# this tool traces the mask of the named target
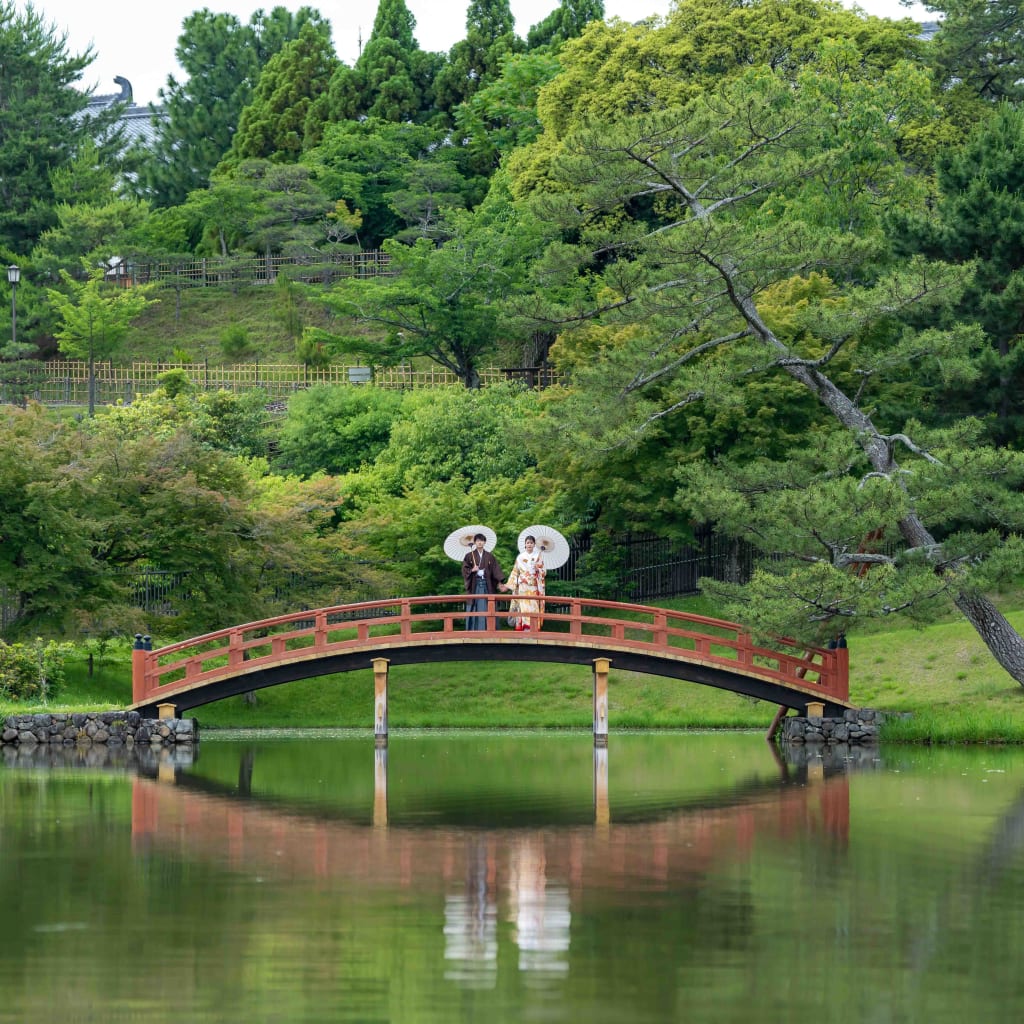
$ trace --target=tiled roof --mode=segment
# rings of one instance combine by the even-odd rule
[[[117,76],[114,80],[120,87],[120,93],[98,95],[94,94],[90,97],[86,113],[97,113],[115,104],[127,103],[118,120],[124,131],[127,146],[139,140],[146,144],[154,139],[156,130],[153,124],[153,118],[162,119],[164,110],[159,107],[140,106],[134,103],[131,84],[127,79]]]

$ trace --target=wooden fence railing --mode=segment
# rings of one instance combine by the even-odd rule
[[[238,391],[263,389],[273,401],[285,398],[298,391],[320,385],[355,385],[367,383],[390,389],[409,389],[459,385],[460,381],[455,374],[440,367],[413,369],[406,367],[372,367],[352,365],[332,365],[317,368],[298,364],[237,364],[230,366],[213,366],[203,363],[162,363],[134,362],[129,367],[97,362],[94,367],[97,404],[129,403],[139,396],[150,393],[158,387],[160,376],[169,370],[182,370],[193,384],[203,389]],[[88,365],[85,361],[55,360],[34,367],[32,380],[23,386],[18,382],[0,382],[0,403],[17,401],[26,396],[47,405],[85,405],[88,399]],[[561,382],[562,376],[544,368],[486,368],[479,371],[484,386],[511,380],[519,380],[531,387],[542,387]]]
[[[375,250],[366,252],[321,254],[306,256],[270,256],[216,259],[210,258],[188,261],[147,262],[126,259],[111,266],[107,273],[107,280],[124,287],[157,282],[166,282],[185,287],[210,287],[236,283],[267,283],[284,274],[294,280],[310,283],[328,283],[345,277],[374,277],[391,275],[390,256],[385,252]]]
[[[544,656],[543,645],[564,645],[642,654],[671,661],[697,662],[777,684],[804,699],[808,697],[846,703],[849,695],[848,650],[800,649],[791,641],[781,640],[779,649],[757,646],[741,624],[663,608],[591,599],[556,597],[539,598],[545,605],[542,628],[527,635],[500,629],[512,598],[487,594],[487,611],[477,616],[484,628],[466,633],[466,594],[369,601],[294,612],[219,630],[151,651],[138,638],[133,655],[133,705],[139,706],[175,698],[204,685],[285,663],[308,663],[332,654],[355,651],[385,654],[391,648],[407,648],[414,644],[435,647],[484,642],[532,645],[539,660],[560,660]],[[205,700],[190,700],[184,706],[196,706]],[[312,665],[308,675],[319,674]]]

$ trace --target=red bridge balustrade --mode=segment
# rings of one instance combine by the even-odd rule
[[[596,659],[608,659],[613,669],[677,678],[725,689],[810,713],[838,716],[848,704],[848,650],[810,649],[783,638],[770,647],[756,646],[740,624],[659,608],[618,602],[549,596],[545,600],[542,629],[526,633],[504,628],[511,597],[489,595],[485,629],[467,631],[465,594],[386,599],[300,611],[224,629],[149,651],[139,637],[133,655],[133,709],[155,714],[160,703],[172,704],[176,714],[228,696],[304,678],[372,668],[374,659],[384,659],[390,667],[425,662],[506,660],[556,662],[594,666]]]

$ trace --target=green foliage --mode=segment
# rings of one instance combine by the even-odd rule
[[[332,74],[338,64],[326,26],[307,21],[302,27],[297,38],[289,42],[269,60],[260,75],[251,101],[242,112],[225,166],[231,166],[245,159],[267,159],[283,163],[296,161],[306,147],[318,143],[322,128],[322,106]]]
[[[323,298],[328,307],[354,325],[377,327],[379,334],[321,336],[337,351],[365,356],[372,363],[393,364],[423,355],[454,373],[469,388],[479,387],[479,360],[494,351],[502,324],[498,305],[523,286],[531,256],[540,251],[541,230],[530,215],[517,213],[500,195],[480,207],[472,216],[450,214],[451,238],[438,247],[422,237],[409,247],[391,241],[384,246],[391,256],[394,276],[367,281],[343,280]]]
[[[232,324],[223,329],[220,335],[220,347],[225,356],[234,360],[243,358],[251,353],[252,349],[247,328],[240,324]]]
[[[387,444],[393,424],[403,404],[402,393],[368,387],[343,386],[339,387],[317,387],[296,393],[289,401],[288,414],[280,429],[278,466],[306,477],[322,472],[338,475],[357,471],[362,465],[372,463]]]
[[[499,76],[502,62],[507,56],[522,51],[525,47],[514,31],[514,20],[508,0],[470,0],[466,15],[466,37],[452,45],[447,64],[439,71],[434,84],[435,101],[439,110],[453,116],[458,105],[466,101],[476,92]]]
[[[536,109],[544,130],[536,145],[512,155],[509,162],[518,195],[539,187],[558,189],[556,181],[548,178],[548,164],[575,132],[587,126],[613,124],[623,118],[678,108],[753,68],[768,68],[789,82],[816,63],[824,45],[849,45],[859,55],[857,65],[843,71],[843,83],[873,80],[904,61],[917,62],[922,49],[918,26],[909,19],[898,23],[864,16],[835,4],[804,0],[758,0],[752,3],[736,3],[731,0],[679,0],[663,23],[591,22],[579,37],[568,40],[559,51],[562,72],[541,90]],[[834,86],[840,83],[830,78],[826,84]]]
[[[54,332],[63,353],[70,358],[86,358],[90,360],[108,357],[129,331],[132,321],[149,305],[156,300],[149,297],[153,290],[151,284],[122,289],[106,284],[102,268],[92,272],[84,282],[77,281],[65,271],[61,271],[61,279],[66,292],[47,288],[47,295],[59,319],[59,326]]]
[[[515,148],[533,142],[542,129],[537,113],[537,98],[542,87],[555,78],[561,68],[557,56],[545,50],[509,55],[502,60],[500,76],[481,88],[456,110],[456,123],[471,157],[473,170],[489,175],[496,169],[502,156],[512,153]]]
[[[496,386],[474,392],[459,388],[409,393],[404,398],[400,417],[392,424],[388,441],[371,462],[343,482],[349,499],[341,531],[351,544],[360,543],[371,563],[387,566],[401,581],[401,585],[420,593],[461,591],[461,580],[442,547],[445,536],[464,522],[486,522],[504,539],[498,554],[508,568],[516,552],[510,547],[522,526],[545,519],[554,490],[532,470],[535,460],[522,435],[522,425],[536,405],[536,395],[517,388]]]
[[[578,37],[589,22],[604,19],[604,0],[560,0],[559,5],[540,22],[530,28],[527,38],[527,46],[531,50],[541,47],[557,48],[560,44],[569,39]]]
[[[929,256],[972,265],[975,273],[960,300],[944,319],[925,321],[942,324],[959,321],[976,323],[984,330],[988,343],[974,358],[978,377],[951,389],[934,379],[929,412],[939,423],[950,424],[969,414],[986,417],[993,442],[1020,447],[1024,435],[1024,347],[1020,343],[1024,322],[1021,312],[1024,302],[1024,112],[1003,102],[989,111],[962,145],[945,153],[937,163],[937,202],[925,213],[904,215],[904,244]]]
[[[251,456],[265,444],[266,414],[259,395],[182,394],[173,399],[159,391],[126,407],[112,408],[81,424],[53,421],[38,409],[5,411],[0,422],[0,583],[19,612],[13,629],[29,635],[87,629],[95,636],[161,631],[202,631],[213,626],[262,617],[293,603],[329,603],[366,586],[367,575],[340,547],[331,527],[341,500],[335,481],[321,476],[307,480],[270,474],[265,461]],[[166,596],[167,613],[143,616],[134,599],[138,573],[160,570],[171,585]]]
[[[159,90],[163,116],[156,124],[156,142],[148,146],[141,161],[138,186],[142,195],[162,207],[180,204],[190,192],[207,186],[212,172],[231,147],[232,137],[264,66],[289,41],[297,38],[305,24],[325,25],[319,13],[306,6],[293,13],[279,5],[268,13],[258,9],[244,26],[234,15],[215,13],[204,7],[185,18],[174,55],[185,74],[181,82],[170,76],[164,89]]]
[[[38,638],[31,642],[8,644],[0,640],[0,699],[19,701],[40,701],[44,704],[61,690],[65,675],[65,660],[73,649],[73,644],[48,641]]]
[[[414,37],[415,19],[403,0],[380,0],[371,33],[353,68],[340,66],[335,72],[330,85],[328,104],[330,119],[334,121],[357,121],[367,118],[397,123],[408,122],[423,123],[432,117],[432,82],[441,64],[438,55],[424,53],[419,47]]]
[[[1024,13],[1016,3],[993,3],[988,0],[927,0],[928,10],[942,13],[938,31],[932,42],[934,64],[940,85],[962,84],[986,99],[1019,101],[1024,95],[1022,91],[1022,56],[1020,48],[1020,38],[1024,23]]]
[[[52,172],[54,193],[57,203],[55,210],[57,223],[42,233],[33,254],[37,273],[47,273],[55,277],[58,269],[77,270],[84,260],[89,267],[109,267],[113,260],[123,258],[126,245],[148,215],[147,204],[116,195],[117,176],[114,169],[104,162],[97,147],[90,142],[71,163]]]
[[[274,312],[286,335],[297,340],[301,338],[303,334],[302,307],[299,302],[298,286],[285,275],[281,274],[276,279],[274,285]]]
[[[295,340],[295,357],[305,366],[311,368],[322,368],[331,364],[331,354],[322,341],[318,341],[315,335],[309,330],[304,328],[302,334]]]
[[[55,223],[55,196],[51,173],[65,166],[94,139],[98,141],[102,161],[111,161],[123,142],[119,133],[112,128],[120,111],[115,108],[96,114],[87,113],[88,95],[76,86],[94,58],[91,48],[79,55],[69,54],[66,39],[37,7],[0,0],[0,136],[0,248],[21,255],[28,253],[41,234]]]
[[[237,209],[246,210],[248,221],[245,227],[244,247],[257,252],[307,256],[317,254],[327,234],[325,218],[336,209],[308,168],[300,164],[275,164],[265,160],[245,160],[234,170],[234,178],[248,188],[247,202],[240,203]]]
[[[173,399],[183,394],[187,394],[195,389],[186,371],[180,368],[176,368],[161,373],[158,378],[159,386],[169,399]]]
[[[414,123],[392,123],[379,118],[326,124],[321,144],[305,154],[303,161],[326,194],[344,202],[345,209],[359,214],[358,237],[363,248],[378,248],[386,238],[393,236],[404,224],[391,206],[389,195],[406,187],[407,169],[419,160],[428,158],[446,143],[444,132]]]

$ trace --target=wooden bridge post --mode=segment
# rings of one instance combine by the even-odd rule
[[[373,658],[373,662],[375,697],[374,724],[374,736],[376,745],[386,745],[388,741],[387,702],[388,668],[390,659],[382,658]]]
[[[133,703],[140,703],[146,697],[146,680],[147,652],[152,650],[151,638],[138,632],[135,636],[132,653],[132,677]]]
[[[598,747],[606,747],[608,739],[608,674],[611,660],[607,658],[595,658],[593,662],[593,723],[594,745]]]

